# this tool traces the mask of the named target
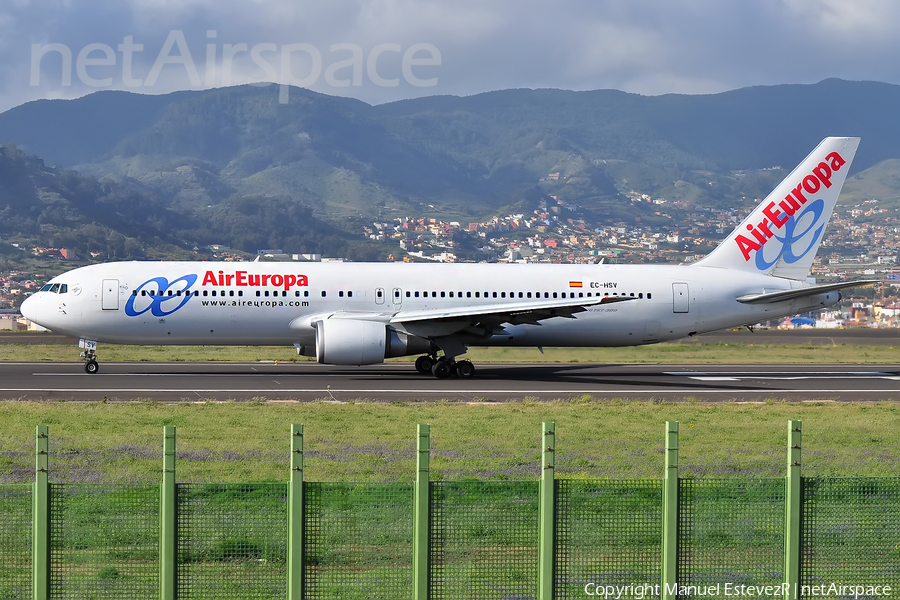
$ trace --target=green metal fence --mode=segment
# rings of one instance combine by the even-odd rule
[[[32,538],[31,534],[32,512],[32,485],[0,485],[0,600],[13,600],[32,597]]]
[[[176,482],[175,428],[165,427],[161,485],[52,484],[48,428],[37,427],[34,485],[0,485],[0,600],[65,598],[78,599],[376,599],[393,600],[456,599],[541,600],[594,597],[627,598],[729,596],[749,598],[884,597],[900,595],[900,478],[800,478],[800,422],[789,422],[787,473],[784,479],[678,479],[677,423],[666,424],[665,477],[659,480],[575,480],[555,478],[556,427],[552,422],[542,424],[541,478],[537,481],[430,481],[430,432],[426,424],[419,427],[415,483],[320,483],[303,481],[303,427],[291,426],[291,477],[288,483],[222,484]]]
[[[305,598],[327,600],[377,598],[412,599],[412,586],[413,485],[409,483],[380,484],[308,483],[305,487],[304,522]]]
[[[90,484],[50,484],[50,595],[54,598],[77,600],[114,598],[142,600],[158,592],[158,552],[159,486],[102,485]]]
[[[287,486],[283,484],[198,484],[186,483],[177,485],[176,503],[177,525],[177,597],[185,599],[229,599],[266,600],[284,598],[286,593],[287,525]]]

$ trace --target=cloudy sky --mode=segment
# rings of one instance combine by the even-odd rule
[[[531,0],[417,0],[331,0],[322,3],[297,0],[0,0],[0,111],[39,98],[74,98],[99,89],[121,89],[152,94],[273,80],[376,103],[433,94],[465,95],[515,87],[544,87],[582,90],[610,88],[651,95],[670,93],[714,93],[747,86],[815,82],[830,77],[900,83],[900,2],[889,0],[565,0],[555,2]]]

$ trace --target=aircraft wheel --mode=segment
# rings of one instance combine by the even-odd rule
[[[84,369],[87,374],[95,374],[99,371],[99,366],[98,362],[94,360],[90,360],[85,363]]]
[[[430,374],[434,366],[434,361],[429,355],[424,355],[417,358],[415,362],[415,367],[417,371],[421,374]]]
[[[432,371],[434,376],[439,379],[445,379],[451,376],[453,372],[453,367],[446,361],[442,360],[435,363]]]
[[[475,372],[475,368],[473,363],[467,360],[463,360],[456,363],[456,372],[459,377],[465,379],[469,379],[473,377]]]

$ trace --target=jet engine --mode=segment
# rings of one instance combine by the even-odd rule
[[[362,365],[382,363],[385,358],[397,357],[431,352],[431,344],[429,340],[420,338],[396,331],[381,322],[352,319],[332,319],[316,321],[316,357],[318,363],[336,365]]]

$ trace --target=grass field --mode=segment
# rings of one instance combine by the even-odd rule
[[[416,423],[431,424],[433,478],[448,480],[472,479],[503,480],[532,479],[538,477],[540,423],[552,420],[558,423],[558,476],[573,478],[618,478],[661,477],[665,420],[681,422],[680,457],[683,477],[782,476],[785,469],[787,420],[803,420],[804,475],[900,475],[900,403],[839,404],[835,403],[703,404],[600,400],[584,397],[568,401],[496,404],[426,403],[210,403],[165,405],[150,401],[137,403],[44,403],[9,401],[0,403],[0,483],[30,482],[33,478],[34,425],[50,425],[52,482],[157,482],[160,475],[163,425],[178,427],[178,481],[227,482],[288,480],[289,423],[305,423],[306,475],[310,481],[411,481],[414,477]]]

